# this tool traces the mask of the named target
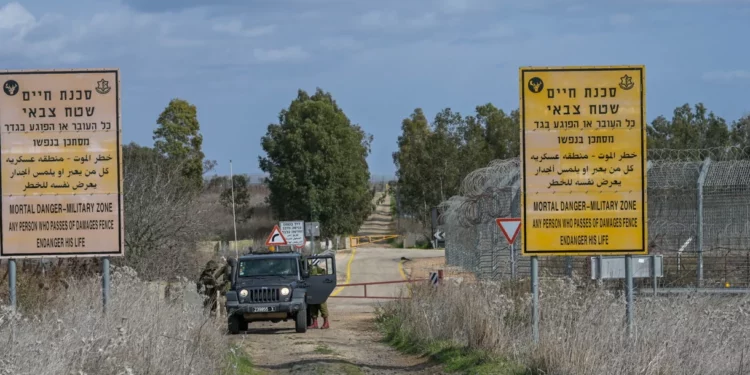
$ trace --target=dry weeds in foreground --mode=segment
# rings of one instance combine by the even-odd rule
[[[99,279],[69,282],[70,288],[59,290],[59,294],[50,298],[46,309],[35,314],[12,314],[5,305],[0,312],[0,374],[33,374],[37,375],[162,374],[189,375],[220,374],[227,359],[227,344],[220,330],[203,313],[200,306],[184,306],[181,300],[169,303],[159,299],[156,293],[148,291],[147,285],[121,269],[112,273],[111,299],[107,316],[103,316],[101,306],[101,285]]]
[[[539,349],[532,348],[530,334],[530,296],[516,287],[487,283],[457,285],[447,281],[438,291],[425,285],[413,291],[414,299],[395,302],[386,307],[385,314],[393,314],[404,332],[423,340],[448,340],[476,349],[485,350],[529,367],[542,370],[544,374],[611,375],[667,375],[750,374],[750,355],[748,338],[750,334],[750,298],[711,296],[640,298],[636,300],[636,318],[637,332],[632,340],[625,339],[625,297],[591,286],[577,286],[571,280],[542,280],[540,296],[541,312]]]

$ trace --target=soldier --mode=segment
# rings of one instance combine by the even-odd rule
[[[317,320],[319,312],[322,317],[323,317],[324,321],[323,325],[319,328],[326,329],[330,328],[329,323],[329,316],[327,306],[327,302],[325,302],[321,304],[314,304],[310,305],[310,309],[312,318],[312,324],[307,328],[318,328],[318,324]],[[320,259],[315,259],[312,264],[310,274],[313,275],[320,275],[325,274],[325,270],[318,265]]]
[[[215,313],[217,305],[216,295],[217,291],[223,296],[226,292],[231,281],[225,279],[225,271],[228,266],[223,256],[221,268],[216,261],[212,260],[208,261],[196,284],[198,293],[202,293],[205,296],[203,304],[204,308],[210,307],[211,313]]]

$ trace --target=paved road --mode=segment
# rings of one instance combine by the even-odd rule
[[[394,234],[394,223],[390,211],[390,196],[385,193],[380,193],[374,195],[372,202],[376,205],[379,198],[384,195],[385,197],[381,203],[377,205],[374,211],[363,224],[359,230],[358,234],[359,236],[372,235],[387,235]]]
[[[346,275],[348,267],[350,278],[349,283],[378,282],[403,280],[405,276],[400,269],[399,264],[402,257],[413,259],[427,257],[444,256],[444,250],[423,250],[365,247],[354,250],[354,257],[348,256],[343,260],[341,254],[337,259],[337,274]],[[333,294],[334,298],[329,299],[329,308],[334,311],[371,312],[377,304],[387,302],[389,299],[372,299],[338,298],[348,296],[364,296],[364,290],[362,286],[336,288]],[[396,284],[374,285],[366,287],[368,296],[397,297],[405,288],[406,283]],[[345,277],[339,277],[339,284],[345,284]]]
[[[377,304],[389,300],[330,298],[328,302],[332,329],[324,330],[310,330],[304,334],[294,333],[293,322],[251,324],[247,334],[235,336],[232,340],[245,346],[259,369],[265,374],[387,374],[436,375],[443,374],[442,370],[422,358],[404,355],[380,342],[381,336],[374,327],[372,311]],[[347,268],[350,283],[402,280],[399,264],[402,256],[409,258],[443,256],[442,250],[412,250],[368,247],[358,249],[350,254],[337,254],[337,272],[341,283],[346,280]],[[404,284],[394,284],[368,287],[368,294],[393,297]],[[363,295],[361,287],[344,287],[333,292],[339,296]]]

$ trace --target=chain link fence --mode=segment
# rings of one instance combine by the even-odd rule
[[[650,254],[662,254],[664,277],[658,280],[661,287],[691,287],[701,285],[708,287],[750,287],[750,149],[736,148],[719,148],[695,150],[648,150],[647,213]],[[492,161],[487,167],[472,171],[462,182],[460,194],[441,204],[441,228],[446,234],[446,265],[459,267],[485,279],[508,279],[514,276],[525,277],[530,273],[530,258],[520,256],[520,238],[516,239],[513,254],[494,218],[520,217],[520,189],[519,158]],[[590,279],[590,257],[539,257],[540,275],[558,277],[577,275]],[[650,285],[650,280],[637,280]]]

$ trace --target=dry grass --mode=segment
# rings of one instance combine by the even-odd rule
[[[44,309],[32,310],[22,309],[14,315],[5,305],[0,313],[0,374],[76,375],[85,374],[222,374],[229,359],[227,343],[215,321],[204,314],[200,305],[187,303],[181,298],[167,302],[151,291],[146,283],[139,281],[128,268],[112,271],[111,298],[107,315],[102,314],[101,285],[99,278],[81,280],[67,279],[67,286],[40,292],[47,298]],[[183,282],[182,287],[194,288],[194,284]],[[22,302],[19,297],[19,306],[23,308]]]
[[[536,349],[531,343],[530,312],[530,297],[527,292],[529,283],[503,284],[481,282],[457,285],[448,280],[438,289],[420,285],[413,290],[414,298],[391,303],[380,312],[381,320],[390,324],[389,330],[422,343],[449,342],[523,365],[531,372],[547,374],[608,375],[667,375],[750,374],[748,355],[750,332],[750,298],[711,296],[641,298],[636,301],[636,332],[632,340],[625,338],[625,297],[594,286],[563,279],[542,280],[540,300],[541,305],[540,344]]]

